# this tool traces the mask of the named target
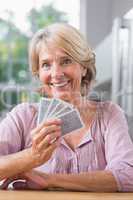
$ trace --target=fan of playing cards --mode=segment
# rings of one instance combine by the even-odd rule
[[[63,135],[78,129],[82,128],[84,125],[81,118],[79,113],[77,109],[74,108],[71,104],[67,103],[62,100],[54,98],[48,98],[42,97],[39,104],[39,109],[38,118],[37,122],[38,124],[45,120],[53,118],[57,118],[61,119],[62,123],[61,127]]]

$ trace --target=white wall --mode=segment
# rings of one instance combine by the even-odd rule
[[[113,15],[111,16],[114,18],[118,16],[121,17],[126,13],[132,8],[133,8],[133,0],[113,0],[112,3],[113,1],[112,12]]]
[[[81,0],[81,11],[80,9],[81,17],[81,22],[80,20],[81,29],[86,35],[88,40],[91,44],[91,46],[95,48],[106,36],[110,32],[112,11],[111,10],[113,9],[110,9],[111,5],[110,0]],[[86,34],[85,32],[86,30]]]
[[[97,78],[97,81],[100,83],[112,78],[112,35],[111,31],[112,31],[113,20],[117,17],[121,17],[128,11],[133,7],[133,0],[85,0],[81,0],[80,15],[81,13],[80,24],[81,30],[86,37],[88,41],[88,43],[92,46],[96,53]]]

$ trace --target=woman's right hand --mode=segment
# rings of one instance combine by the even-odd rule
[[[51,119],[39,125],[34,129],[31,132],[32,139],[32,143],[31,147],[18,152],[3,156],[0,156],[0,181],[4,179],[8,179],[8,178],[16,176],[16,175],[24,173],[37,167],[48,161],[51,157],[53,152],[59,144],[59,139],[61,135],[61,121],[57,119]]]
[[[33,129],[31,133],[32,139],[32,145],[30,149],[31,155],[33,159],[32,159],[34,163],[34,167],[37,167],[41,165],[50,159],[51,156],[56,147],[59,145],[59,139],[61,135],[61,120],[57,119],[50,119],[40,124],[34,129]]]

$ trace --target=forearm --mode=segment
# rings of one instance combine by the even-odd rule
[[[93,171],[95,172],[90,172],[79,174],[58,174],[51,176],[51,180],[50,181],[51,187],[56,188],[62,188],[66,190],[82,191],[101,192],[114,192],[118,191],[118,190],[115,178],[114,177],[111,172],[107,171]]]
[[[22,173],[32,169],[34,167],[35,163],[34,164],[34,159],[32,159],[32,157],[30,153],[30,149],[27,149],[16,153],[5,156],[1,156],[0,159],[0,180],[14,176],[20,173]]]

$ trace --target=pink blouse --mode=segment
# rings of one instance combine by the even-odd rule
[[[98,102],[97,111],[96,117],[91,127],[86,133],[84,137],[81,142],[74,151],[68,146],[63,138],[61,138],[61,143],[59,147],[55,150],[50,160],[42,165],[35,169],[48,173],[77,173],[86,172],[94,170],[110,170],[113,174],[116,180],[118,185],[119,191],[133,191],[133,144],[129,136],[127,123],[124,114],[123,110],[117,105],[111,102]],[[18,152],[31,146],[31,137],[30,133],[32,129],[36,127],[38,111],[38,104],[23,103],[15,107],[0,124],[0,155],[5,155],[13,153]]]

